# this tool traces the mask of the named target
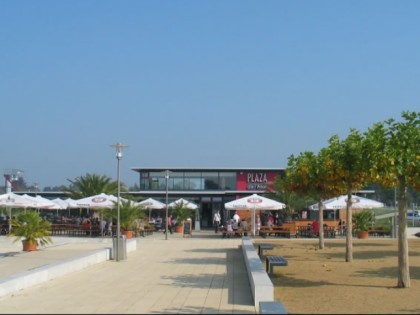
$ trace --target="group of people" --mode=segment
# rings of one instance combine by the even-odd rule
[[[101,236],[112,236],[112,224],[113,226],[112,220],[105,220],[104,218],[100,219],[97,217],[92,218],[86,217],[85,217],[81,219],[81,223],[80,224],[82,229],[86,231],[86,235],[89,235],[92,227],[94,228],[98,227],[100,231]]]
[[[248,223],[245,219],[241,219],[237,210],[231,219],[226,220],[226,231],[229,232],[233,232],[241,228],[244,233],[245,237],[247,235],[248,227]],[[221,215],[219,210],[214,213],[213,218],[213,225],[215,228],[215,233],[218,233],[220,227],[223,227],[222,223],[221,225],[222,220]]]

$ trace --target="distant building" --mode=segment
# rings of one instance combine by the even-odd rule
[[[135,192],[130,192],[131,195],[147,198],[151,197],[166,203],[166,188],[168,188],[168,201],[169,203],[182,197],[200,206],[198,217],[201,227],[208,227],[212,226],[213,213],[220,209],[222,216],[226,216],[224,209],[224,203],[231,201],[235,199],[253,194],[262,194],[274,191],[274,181],[277,176],[284,176],[284,169],[274,168],[182,168],[136,167],[131,169],[139,173],[139,184],[140,190]],[[165,176],[168,169],[169,171],[168,186],[166,186],[166,180]]]

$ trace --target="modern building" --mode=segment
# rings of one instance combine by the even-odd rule
[[[165,203],[169,203],[181,198],[191,201],[199,206],[193,222],[199,222],[201,228],[211,227],[214,212],[220,210],[222,214],[222,221],[228,214],[223,207],[225,203],[239,198],[253,194],[264,194],[274,191],[274,181],[277,176],[284,176],[284,169],[274,168],[189,168],[141,167],[130,168],[139,173],[139,191],[130,191],[130,194],[141,197],[145,199],[150,197],[161,201]]]

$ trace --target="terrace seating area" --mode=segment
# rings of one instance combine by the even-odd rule
[[[74,224],[52,224],[51,226],[52,236],[62,236],[85,237],[111,237],[116,235],[116,226],[112,226],[112,236],[108,229],[101,230],[98,226],[91,226],[87,229],[84,229],[82,225]],[[136,237],[141,236],[147,236],[153,234],[154,230],[154,227],[144,226],[144,228],[139,230],[134,234]]]
[[[313,220],[300,219],[285,223],[280,226],[273,225],[269,226],[261,226],[259,230],[259,235],[264,238],[269,237],[284,237],[289,238],[293,237],[300,238],[315,238],[319,237],[319,230],[314,229]],[[340,226],[338,220],[323,220],[323,230],[324,238],[333,239],[337,237],[345,237],[345,226]],[[389,237],[391,232],[382,226],[373,226],[369,228],[369,237]],[[353,229],[353,236],[356,236],[356,233]]]
[[[301,219],[285,223],[279,226],[274,225],[268,226],[261,226],[258,234],[264,238],[269,236],[280,237],[293,238],[291,237],[300,238],[315,238],[319,236],[319,230],[314,229],[313,224],[312,224],[314,220]],[[340,235],[339,221],[335,220],[323,220],[323,230],[325,238],[335,238]]]

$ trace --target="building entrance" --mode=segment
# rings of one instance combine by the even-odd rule
[[[201,207],[202,205],[201,221],[200,223],[202,228],[211,228],[212,226],[212,203],[210,202],[202,202]]]

